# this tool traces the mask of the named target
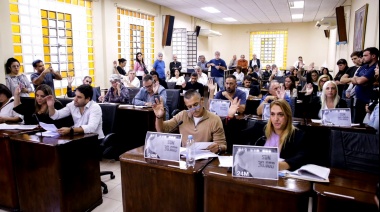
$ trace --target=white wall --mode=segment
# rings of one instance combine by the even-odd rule
[[[11,57],[13,57],[13,44],[11,27],[11,23],[9,9],[9,1],[0,1],[0,24],[1,28],[0,39],[0,62],[1,60],[0,69],[0,83],[6,84],[5,83],[5,74],[4,65],[7,59]]]

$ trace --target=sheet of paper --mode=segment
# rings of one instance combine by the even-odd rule
[[[213,142],[195,142],[194,145],[195,149],[198,150],[203,150],[207,149],[207,147],[211,145]]]
[[[322,120],[318,119],[311,119],[312,123],[322,123]]]
[[[40,126],[47,131],[49,131],[56,132],[57,130],[56,126],[53,124],[47,124],[43,122],[39,122]]]
[[[232,167],[233,165],[233,156],[218,156],[219,162],[219,167]]]
[[[0,124],[0,129],[3,130],[21,129],[22,130],[31,130],[36,128],[38,126],[36,125],[12,125],[4,123]]]
[[[209,151],[210,150],[195,150],[195,157],[194,155],[195,160],[204,159],[208,159],[210,157],[218,157],[218,155]],[[185,159],[186,155],[186,149],[185,147],[181,147],[180,149],[180,153]]]

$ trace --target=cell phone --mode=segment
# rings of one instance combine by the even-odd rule
[[[154,103],[156,103],[155,99],[159,100],[157,101],[160,102],[160,95],[154,95],[153,98],[154,99]]]

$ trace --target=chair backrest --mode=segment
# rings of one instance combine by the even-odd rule
[[[98,98],[101,94],[100,86],[96,86],[98,87],[93,87],[93,95],[92,100],[96,102],[98,101]]]
[[[104,135],[108,135],[110,133],[114,133],[116,132],[117,110],[119,106],[119,104],[99,104],[102,110],[102,122],[103,120],[102,127]]]
[[[132,103],[134,98],[138,92],[139,92],[140,88],[128,88],[129,94],[129,100],[132,105]]]
[[[376,174],[380,174],[379,144],[379,139],[378,135],[374,134],[340,131],[336,130],[332,130],[330,138],[330,153],[331,167],[343,169],[347,169],[371,173]]]
[[[296,106],[297,100],[297,98],[295,97],[291,97],[290,100],[290,104],[289,102],[290,106],[290,107],[292,111],[292,117],[294,117],[295,113]]]
[[[71,98],[57,98],[62,104],[64,108],[68,103],[69,103],[73,101],[73,99]]]
[[[184,78],[186,83],[187,82],[191,79],[190,78],[189,76],[185,76]]]
[[[168,89],[175,89],[176,83],[177,82],[167,82]]]
[[[144,81],[140,80],[140,88],[143,87],[143,82]]]
[[[166,89],[167,97],[166,103],[169,109],[169,115],[171,119],[171,114],[173,110],[177,109],[179,105],[180,94],[180,90],[178,89]]]

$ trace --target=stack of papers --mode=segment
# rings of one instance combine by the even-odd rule
[[[211,145],[214,142],[196,142],[192,145],[194,145],[195,155],[195,160],[206,159],[207,159],[210,157],[218,157],[218,155],[214,153],[207,150],[207,147]],[[186,157],[186,149],[185,147],[181,147],[180,152],[180,154]]]
[[[305,180],[317,182],[329,182],[329,179],[330,169],[328,168],[312,164],[307,164],[309,165],[305,165],[298,169],[292,172],[286,171],[285,172],[285,177],[287,177]]]
[[[12,130],[16,129],[25,130],[31,130],[36,128],[38,126],[36,125],[16,125],[3,123],[1,124],[0,125],[0,130]]]

